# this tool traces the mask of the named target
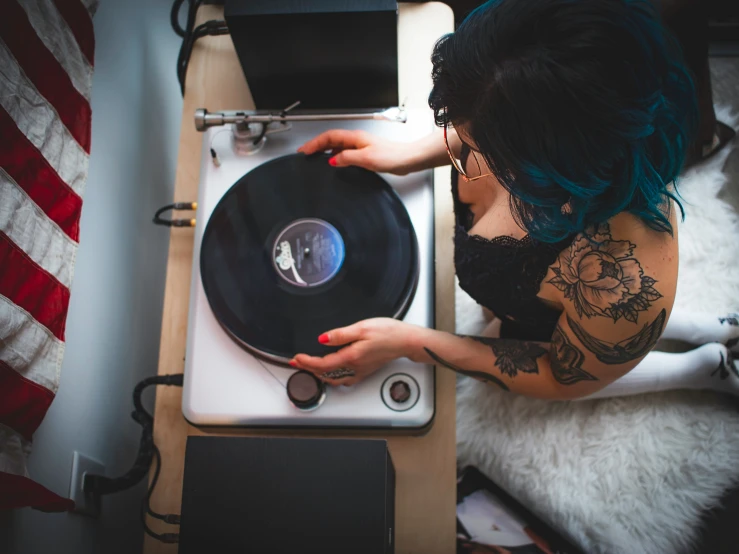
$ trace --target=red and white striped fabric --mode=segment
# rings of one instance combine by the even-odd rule
[[[28,506],[48,511],[71,510],[73,503],[31,480],[25,464],[33,437],[57,391],[64,348],[66,318],[79,235],[79,222],[89,160],[91,120],[90,97],[94,49],[92,15],[98,0],[1,0],[0,5],[0,510]]]

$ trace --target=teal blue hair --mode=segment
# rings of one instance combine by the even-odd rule
[[[535,239],[552,243],[627,210],[653,229],[673,233],[669,218],[670,199],[681,208],[675,185],[697,122],[697,102],[692,80],[684,65],[679,47],[648,0],[491,0],[473,11],[455,33],[442,37],[432,55],[434,87],[428,99],[439,125],[454,124],[463,127],[500,182],[511,192],[511,208],[519,224]]]

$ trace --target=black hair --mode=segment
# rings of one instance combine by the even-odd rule
[[[673,184],[679,173],[697,121],[697,106],[693,82],[682,61],[681,51],[649,0],[490,0],[471,13],[455,32],[439,39],[433,51],[433,88],[428,100],[438,125],[461,124],[499,181],[511,194],[511,209],[518,223],[535,239],[552,243],[628,210],[656,230],[672,232],[668,207],[671,198],[679,204]]]

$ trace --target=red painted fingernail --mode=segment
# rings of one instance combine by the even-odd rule
[[[336,156],[329,158],[328,163],[332,166],[337,166]]]
[[[330,339],[328,334],[324,333],[325,334],[321,334],[318,338],[318,342],[322,344],[326,344],[328,343]]]
[[[297,367],[298,364],[297,363],[295,360],[290,360],[289,363],[289,365],[293,367]]]

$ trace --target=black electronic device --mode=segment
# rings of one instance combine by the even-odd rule
[[[281,109],[299,100],[301,110],[374,109],[398,105],[397,8],[396,0],[226,0],[224,16],[257,109],[262,110]]]
[[[285,554],[306,553],[339,554],[392,554],[394,550],[394,524],[395,474],[385,440],[218,437],[189,437],[186,448],[182,502],[179,554],[232,553]]]

